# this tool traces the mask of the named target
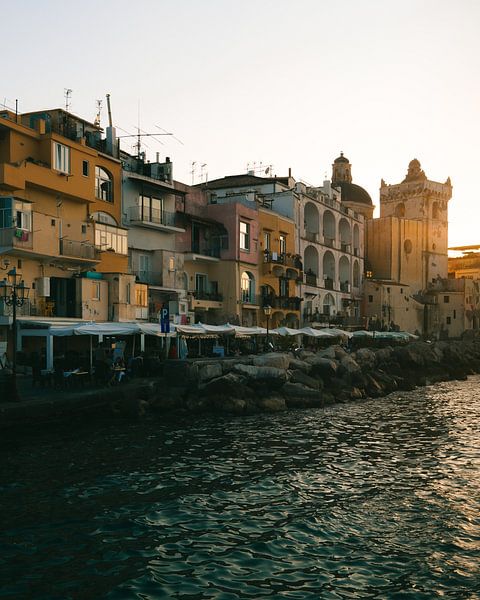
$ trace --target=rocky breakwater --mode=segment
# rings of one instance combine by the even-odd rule
[[[319,352],[300,351],[297,356],[284,353],[271,353],[259,356],[241,357],[229,360],[207,360],[189,363],[181,380],[183,392],[176,395],[176,401],[172,402],[167,390],[154,396],[152,408],[165,409],[180,408],[179,402],[185,410],[198,412],[210,411],[240,414],[250,414],[261,411],[280,411],[288,408],[321,407],[332,404],[384,396],[396,390],[411,390],[415,387],[450,379],[464,379],[469,374],[480,372],[480,342],[450,342],[413,342],[403,346],[375,348],[362,348],[350,353],[340,346],[333,346]]]

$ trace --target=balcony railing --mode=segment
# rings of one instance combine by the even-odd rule
[[[28,298],[21,307],[16,306],[16,316],[31,316],[34,311],[32,311],[32,307],[31,303]],[[0,316],[13,316],[13,307],[7,305],[2,301],[0,301]]]
[[[265,306],[269,305],[273,308],[278,309],[299,311],[301,307],[301,303],[302,299],[298,297],[293,297],[281,296],[277,297],[267,296],[263,296],[261,299],[261,306]]]
[[[318,242],[318,233],[316,232],[308,231],[306,230],[304,234],[304,236],[307,241],[314,242]]]
[[[60,239],[60,255],[88,260],[99,260],[99,249],[92,244],[66,239]]]
[[[139,222],[172,227],[176,227],[175,213],[159,209],[143,207],[141,206],[133,206],[129,208],[128,214],[130,222]]]
[[[341,242],[341,251],[346,253],[351,251],[350,250],[351,246],[350,243],[347,243]]]
[[[315,286],[317,286],[317,275],[314,273],[305,273],[305,281],[306,285]]]
[[[347,293],[350,292],[350,283],[348,282],[340,282],[340,291],[343,292]]]
[[[335,239],[327,236],[324,233],[324,245],[331,248],[334,248],[334,245]]]
[[[241,304],[256,305],[262,306],[262,300],[261,296],[245,291],[242,291],[241,294],[240,299]]]
[[[195,299],[200,300],[208,301],[223,302],[223,295],[217,292],[210,292],[195,290],[196,291],[190,292]]]
[[[324,288],[329,290],[333,290],[334,288],[334,282],[332,278],[328,278],[328,277],[324,279]]]
[[[192,243],[191,250],[192,253],[215,258],[220,258],[220,247],[214,247],[204,246],[199,243]]]
[[[24,248],[29,249],[33,249],[33,232],[18,228],[2,228],[0,231],[0,247]]]
[[[278,264],[297,269],[302,270],[303,266],[301,258],[299,255],[293,255],[286,253],[279,253],[268,250],[264,250],[264,262],[269,263]]]

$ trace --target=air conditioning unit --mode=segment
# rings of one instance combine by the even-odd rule
[[[180,301],[179,304],[179,314],[182,315],[187,314],[188,310],[188,302],[182,301]]]

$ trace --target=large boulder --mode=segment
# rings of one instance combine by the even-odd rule
[[[253,360],[253,365],[259,367],[272,367],[285,370],[289,368],[290,361],[290,357],[286,354],[278,353],[268,353],[263,355],[254,357]]]
[[[321,389],[323,386],[323,381],[312,377],[308,375],[301,370],[297,369],[292,371],[291,370],[290,382],[295,383],[299,383],[304,385],[312,389],[317,390]]]
[[[361,373],[361,369],[357,362],[349,355],[345,353],[345,356],[341,359],[340,363],[340,367],[338,370],[338,374],[341,376],[346,375],[348,378],[353,379]]]
[[[245,378],[238,374],[231,372],[199,385],[199,390],[205,395],[212,395],[233,396],[246,395],[242,392],[248,393],[248,390],[245,385]]]
[[[259,409],[269,412],[276,412],[283,411],[287,409],[286,403],[284,398],[277,396],[271,396],[259,399],[257,402],[257,405]]]
[[[222,366],[220,362],[216,362],[214,363],[210,363],[204,364],[200,363],[197,365],[198,373],[198,378],[199,384],[222,376]]]
[[[338,363],[337,361],[319,356],[307,357],[306,362],[311,365],[311,372],[310,372],[312,376],[317,376],[325,380],[327,380],[335,376],[337,372],[338,368]]]
[[[252,385],[255,384],[264,383],[273,388],[281,387],[287,380],[287,374],[285,370],[279,368],[262,366],[244,365],[234,365],[233,373],[240,375],[247,379]]]
[[[368,348],[359,348],[352,356],[360,367],[365,370],[371,370],[375,367],[376,361],[376,355],[374,351]]]
[[[323,402],[322,395],[318,390],[314,390],[300,383],[294,383],[288,382],[283,386],[282,391],[286,401],[288,408],[312,407],[323,407]]]
[[[307,374],[310,373],[311,369],[311,365],[304,360],[297,359],[295,358],[291,358],[289,368],[292,370],[300,370]],[[314,354],[310,352],[309,356],[314,356]]]

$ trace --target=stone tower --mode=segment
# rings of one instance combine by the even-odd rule
[[[351,165],[348,158],[341,152],[340,156],[335,159],[332,165],[332,186],[341,190],[341,203],[346,207],[351,209],[355,212],[361,214],[367,219],[373,217],[374,208],[371,197],[365,189],[358,185],[352,182]]]

